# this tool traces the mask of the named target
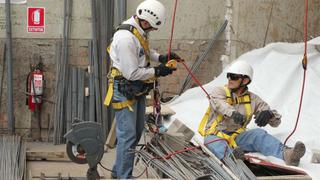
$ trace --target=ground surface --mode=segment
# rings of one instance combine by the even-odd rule
[[[40,179],[42,173],[46,179],[57,179],[59,176],[59,172],[61,175],[61,177],[76,177],[76,179],[86,179],[86,173],[89,165],[84,164],[84,165],[72,163],[65,155],[65,145],[55,145],[47,143],[29,142],[27,145],[27,152],[31,153],[36,157],[38,154],[43,155],[47,153],[51,158],[49,158],[46,160],[38,158],[34,158],[38,160],[27,161],[27,166],[28,180]],[[101,162],[107,168],[111,169],[115,159],[115,149],[108,149],[106,153],[105,153]],[[102,179],[111,179],[111,174],[109,171],[105,170],[100,166],[98,166],[98,171]],[[134,170],[134,176],[139,175],[145,169],[138,163]],[[145,173],[139,178],[147,178]]]

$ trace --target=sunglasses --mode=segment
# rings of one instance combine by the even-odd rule
[[[234,80],[235,81],[241,79],[239,78],[243,78],[243,75],[235,74],[231,73],[227,73],[227,78],[229,79],[230,77],[230,80]]]

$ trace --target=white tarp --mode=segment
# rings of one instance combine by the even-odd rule
[[[27,1],[28,0],[11,0],[11,4],[25,4]],[[0,3],[5,3],[5,0],[0,0]]]
[[[254,75],[253,80],[249,87],[251,91],[257,94],[268,103],[272,108],[277,109],[282,116],[282,122],[278,128],[264,127],[269,133],[275,136],[283,142],[293,129],[296,121],[302,85],[303,75],[303,70],[301,62],[304,54],[304,43],[297,43],[293,44],[287,43],[274,43],[268,45],[264,48],[254,50],[245,54],[237,59],[246,61],[252,65],[254,69]],[[309,41],[308,52],[308,68],[306,76],[306,82],[301,114],[297,130],[287,143],[288,146],[293,146],[295,142],[299,140],[305,142],[307,150],[306,154],[302,159],[299,167],[304,169],[314,179],[319,179],[320,175],[320,164],[311,164],[312,149],[320,149],[320,143],[319,139],[320,129],[320,52],[317,51],[314,44],[320,44],[320,37]],[[178,119],[183,122],[191,129],[197,133],[194,138],[203,141],[202,137],[197,132],[198,126],[209,104],[204,92],[198,87],[187,91],[169,105],[176,113],[171,119]],[[225,72],[224,72],[211,82],[203,87],[210,93],[213,87],[224,85],[227,81]],[[264,157],[273,162],[284,165],[284,161],[271,157]],[[247,128],[257,128],[253,120]]]

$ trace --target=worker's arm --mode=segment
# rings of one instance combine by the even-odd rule
[[[150,57],[152,61],[157,61],[158,63],[159,59],[160,54],[159,53],[158,54],[156,50],[152,49],[150,49]]]
[[[227,98],[226,95],[225,91],[223,87],[215,87],[210,95],[210,103],[213,110],[218,112],[230,118],[235,110],[233,106],[229,105],[226,101]]]
[[[268,121],[268,124],[273,127],[278,127],[281,122],[281,115],[275,110],[271,110],[269,105],[258,96],[254,94],[251,100],[252,101],[255,103],[255,108],[253,113],[255,116],[255,118],[257,118],[261,112],[266,111],[271,111],[269,112],[273,115],[272,116]]]
[[[127,80],[146,80],[154,76],[155,73],[154,68],[148,68],[144,67],[141,63],[141,61],[139,65],[139,60],[141,60],[142,56],[146,56],[140,54],[140,50],[139,46],[135,40],[134,39],[134,35],[130,38],[125,37],[117,39],[115,47],[115,52],[119,61],[119,69]]]

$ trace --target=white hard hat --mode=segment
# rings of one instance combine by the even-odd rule
[[[244,75],[248,76],[250,79],[251,81],[253,77],[253,69],[247,62],[243,61],[236,61],[232,64],[231,65],[227,71],[227,73],[237,74]]]
[[[154,28],[160,28],[165,22],[165,16],[166,12],[165,8],[163,4],[156,0],[146,0],[139,4],[139,5],[136,10],[136,14],[138,17],[139,18],[144,20],[148,22]]]

